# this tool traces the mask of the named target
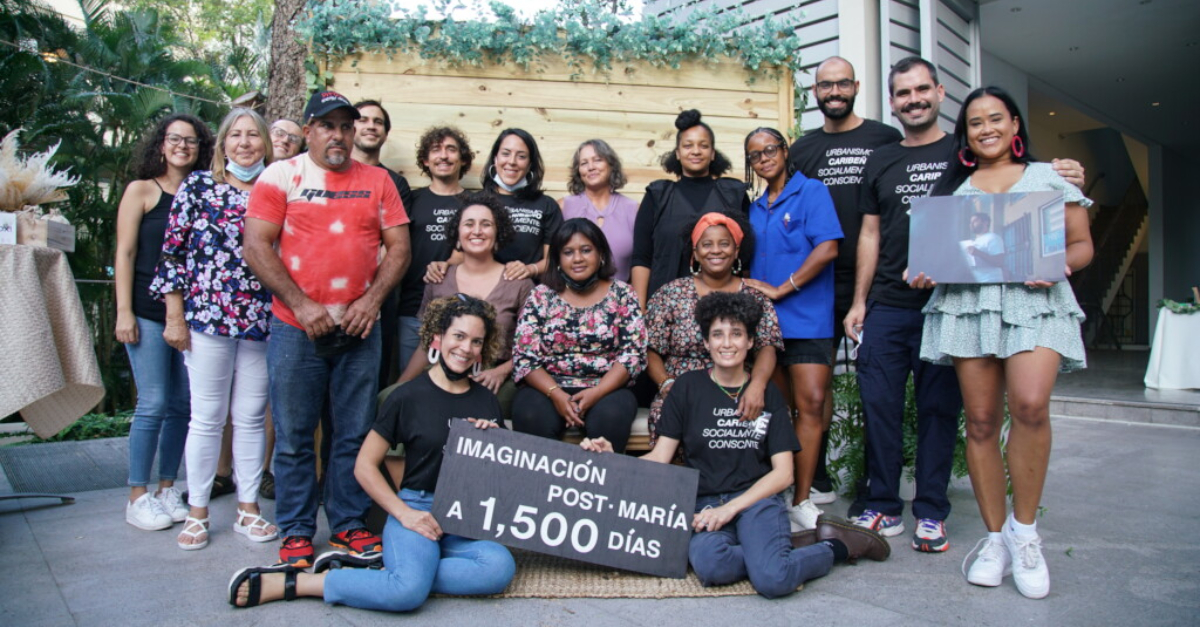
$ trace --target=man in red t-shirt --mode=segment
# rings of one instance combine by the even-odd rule
[[[302,568],[313,562],[312,536],[316,533],[317,483],[313,435],[323,406],[329,402],[333,422],[331,455],[325,468],[325,507],[333,546],[359,553],[381,549],[380,539],[365,529],[364,521],[371,501],[354,478],[353,469],[359,448],[373,420],[381,344],[376,324],[382,302],[406,270],[410,257],[407,215],[396,188],[384,170],[352,161],[351,152],[358,112],[342,94],[321,91],[311,97],[305,110],[303,132],[310,151],[274,164],[257,179],[248,204],[244,250],[251,269],[274,295],[268,357],[271,403],[276,429],[276,516],[284,538],[280,560]],[[387,249],[381,260],[379,253],[381,243]]]

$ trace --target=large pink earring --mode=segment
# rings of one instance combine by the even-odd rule
[[[1014,135],[1011,144],[1012,153],[1017,158],[1022,157],[1025,153],[1025,147],[1023,141],[1020,136]]]
[[[978,164],[974,159],[974,155],[968,150],[970,149],[963,147],[958,153],[958,158],[961,164],[968,168],[974,167]]]

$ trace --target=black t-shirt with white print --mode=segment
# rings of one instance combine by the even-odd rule
[[[513,196],[497,195],[507,210],[515,232],[514,240],[496,254],[496,259],[502,263],[517,261],[530,264],[540,261],[543,257],[543,245],[548,245],[553,234],[563,222],[562,212],[557,203],[549,195],[541,194],[534,200],[521,200]]]
[[[687,372],[676,379],[666,399],[658,427],[659,435],[682,441],[686,465],[699,471],[698,497],[742,491],[749,488],[772,469],[770,456],[782,452],[794,452],[800,450],[783,396],[772,383],[767,386],[763,414],[755,421],[742,421],[735,414],[737,403],[712,380],[707,369]]]
[[[471,418],[491,420],[501,424],[501,411],[497,397],[481,384],[471,382],[469,391],[459,394],[450,393],[437,387],[426,372],[396,389],[382,406],[372,429],[392,445],[404,444],[406,464],[401,488],[422,491],[435,490],[452,420]]]
[[[401,282],[399,308],[399,316],[416,317],[426,287],[423,279],[429,264],[434,261],[444,261],[449,258],[457,235],[448,232],[453,217],[462,204],[457,195],[444,196],[435,193],[428,188],[421,188],[412,193],[412,205],[406,207],[410,221],[409,227],[411,244],[411,262]]]

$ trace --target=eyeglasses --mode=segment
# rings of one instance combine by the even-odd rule
[[[837,81],[820,81],[816,83],[818,90],[826,92],[831,91],[836,86],[841,92],[849,92],[854,86],[854,81],[850,79],[844,79]]]
[[[774,158],[784,146],[781,142],[778,144],[770,145],[760,151],[752,151],[746,154],[749,163],[754,164],[758,163],[763,157],[770,158]]]
[[[197,137],[187,137],[172,133],[166,135],[165,138],[166,143],[171,146],[178,146],[181,142],[190,147],[194,147],[198,146],[199,140]]]
[[[275,139],[286,139],[287,142],[294,145],[300,145],[303,139],[302,137],[287,132],[279,128],[271,128],[270,133],[271,137]]]

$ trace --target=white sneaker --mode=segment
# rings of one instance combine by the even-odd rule
[[[1011,559],[1008,549],[1003,542],[992,542],[989,537],[985,537],[977,543],[976,547],[964,558],[963,567],[968,582],[977,586],[995,587],[1000,585],[1004,577],[1012,574],[1012,566]],[[975,560],[968,570],[966,566],[972,555],[977,553]]]
[[[814,487],[810,488],[810,499],[814,504],[821,505],[831,504],[836,502],[838,494],[835,491],[823,492]]]
[[[810,499],[806,499],[799,504],[788,508],[788,514],[791,531],[794,533],[805,530],[815,529],[817,524],[817,519],[823,512],[815,506]]]
[[[1002,529],[1002,537],[1012,560],[1012,572],[1015,584],[1020,593],[1030,599],[1041,599],[1049,594],[1049,580],[1048,569],[1041,551],[1041,540],[1039,536],[1028,539],[1018,538],[1007,520]]]
[[[182,493],[178,488],[171,486],[162,489],[156,497],[162,508],[171,518],[173,523],[183,522],[189,514],[189,507],[183,502]]]
[[[171,527],[173,523],[170,515],[165,512],[159,502],[148,492],[131,503],[127,503],[125,519],[127,523],[144,530],[163,530]]]

